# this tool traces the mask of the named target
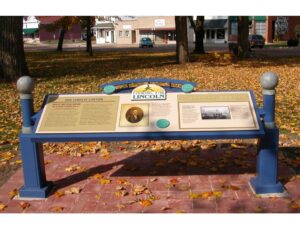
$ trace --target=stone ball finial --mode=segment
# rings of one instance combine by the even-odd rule
[[[29,76],[23,76],[19,78],[17,82],[17,90],[22,94],[31,94],[34,89],[34,80]]]
[[[278,84],[278,75],[275,73],[271,72],[267,72],[263,74],[260,79],[260,83],[263,88],[267,90],[274,90],[275,88]]]

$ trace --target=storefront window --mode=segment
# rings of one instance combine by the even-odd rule
[[[237,22],[232,22],[231,25],[231,34],[233,35],[237,35],[238,32],[237,27]]]
[[[129,31],[127,29],[125,32],[125,37],[129,37]]]
[[[255,22],[255,34],[259,34],[264,36],[266,32],[266,26],[265,22]]]
[[[172,32],[168,32],[167,39],[168,37],[168,40],[172,41],[176,39],[175,32],[176,31],[170,31]]]
[[[218,29],[217,32],[217,39],[225,39],[225,30],[223,29]]]

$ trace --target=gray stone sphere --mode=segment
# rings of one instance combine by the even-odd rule
[[[263,88],[267,90],[271,90],[275,89],[275,88],[278,84],[278,75],[272,72],[267,72],[263,74],[260,79],[260,83]]]
[[[17,90],[22,94],[28,94],[32,93],[32,92],[34,89],[34,83],[33,79],[29,76],[23,76],[19,78],[17,82]]]

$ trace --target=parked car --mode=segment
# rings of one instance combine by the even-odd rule
[[[142,48],[146,47],[151,48],[153,48],[153,43],[151,39],[147,37],[142,38],[140,40],[139,47]]]
[[[257,34],[253,35],[249,35],[249,44],[250,48],[259,47],[259,48],[263,48],[265,44],[265,40],[263,36],[262,35],[258,35]]]

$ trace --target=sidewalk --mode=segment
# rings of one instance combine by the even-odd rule
[[[1,213],[48,213],[52,212],[71,213],[107,213],[203,213],[257,213],[266,212],[279,213],[300,212],[300,179],[296,177],[294,171],[282,162],[279,163],[279,177],[283,182],[290,196],[284,198],[261,198],[254,195],[248,185],[249,179],[255,175],[255,166],[256,146],[252,144],[232,144],[228,143],[214,144],[198,144],[172,150],[163,150],[150,142],[150,150],[138,147],[133,150],[127,150],[126,144],[118,147],[112,152],[101,150],[100,152],[79,157],[54,153],[46,155],[45,159],[47,179],[54,182],[55,189],[47,199],[39,200],[29,200],[23,199],[15,200],[18,190],[22,185],[23,181],[21,169],[14,175],[0,189],[0,205],[2,209]],[[106,149],[111,149],[109,145]]]

